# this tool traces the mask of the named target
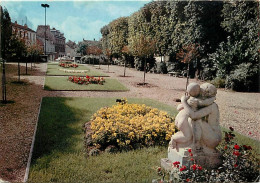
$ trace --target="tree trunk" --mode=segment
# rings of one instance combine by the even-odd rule
[[[18,82],[20,82],[20,61],[18,61]]]
[[[124,68],[124,76],[125,78],[126,70],[126,61],[125,59]]]
[[[31,60],[31,72],[32,70],[32,64],[34,56],[30,58]]]
[[[145,85],[145,80],[146,68],[146,59],[145,57],[144,70],[144,80],[143,85]]]
[[[100,54],[99,56],[99,70],[100,68]]]
[[[7,103],[6,94],[6,82],[5,67],[5,62],[3,59],[2,70],[2,103],[6,104]]]
[[[187,75],[186,88],[186,93],[187,91],[187,87],[189,83],[189,69],[190,63],[188,62]]]
[[[27,69],[28,71],[27,66],[27,58],[26,61],[26,76],[28,74]]]

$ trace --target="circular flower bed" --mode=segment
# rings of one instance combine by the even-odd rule
[[[126,150],[138,148],[148,146],[160,144],[160,145],[167,144],[171,137],[175,131],[174,119],[165,112],[145,105],[137,104],[128,104],[126,100],[123,100],[123,102],[119,102],[118,104],[111,107],[102,108],[93,115],[90,122],[86,123],[85,127],[89,126],[86,130],[86,146],[94,146],[102,150],[112,146],[118,149],[122,150]]]
[[[74,83],[81,84],[81,85],[84,84],[86,85],[91,84],[98,84],[103,85],[105,81],[103,77],[100,78],[100,77],[97,78],[88,76],[87,74],[86,77],[74,76],[70,76],[69,75],[68,80]]]

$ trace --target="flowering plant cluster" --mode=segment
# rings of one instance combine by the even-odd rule
[[[67,68],[74,67],[72,68],[77,68],[78,66],[79,65],[75,64],[61,63],[63,62],[59,63],[60,68],[61,67]]]
[[[81,85],[86,84],[84,85],[93,84],[98,84],[103,85],[105,81],[103,77],[99,77],[97,78],[88,76],[87,74],[86,77],[74,76],[70,76],[69,75],[68,80],[74,83],[81,84]]]
[[[98,111],[92,116],[91,125],[92,136],[91,137],[93,145],[99,148],[103,149],[108,146],[112,145],[116,147],[121,150],[126,150],[133,149],[141,147],[154,145],[159,144],[167,144],[173,134],[175,130],[174,119],[165,112],[145,105],[137,104],[129,104],[125,98],[115,106],[102,108]]]
[[[222,166],[217,169],[207,169],[197,164],[193,158],[192,150],[190,149],[188,150],[190,154],[189,166],[180,166],[180,162],[173,162],[172,169],[169,173],[169,181],[164,180],[167,172],[162,171],[162,169],[158,167],[158,174],[163,177],[159,182],[176,182],[174,181],[183,182],[254,182],[254,181],[258,182],[259,176],[259,159],[252,155],[252,147],[245,145],[240,145],[236,144],[233,140],[235,136],[233,132],[234,128],[230,127],[230,131],[225,133],[224,142],[219,146],[219,150],[222,154],[223,162]]]

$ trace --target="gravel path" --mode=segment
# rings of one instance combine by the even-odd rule
[[[15,103],[0,107],[0,177],[7,180],[14,181],[22,181],[23,179],[31,143],[39,109],[41,98],[46,96],[53,97],[113,97],[124,98],[122,97],[149,98],[154,99],[174,107],[178,105],[175,99],[179,99],[185,92],[186,78],[178,78],[166,75],[152,74],[146,73],[146,82],[149,86],[138,86],[137,84],[143,82],[143,73],[135,70],[126,68],[126,77],[122,77],[124,68],[117,66],[110,66],[108,71],[108,66],[101,66],[101,70],[96,66],[87,66],[100,72],[104,72],[109,76],[117,79],[131,90],[124,92],[104,92],[82,91],[47,91],[43,90],[43,86],[45,78],[45,74],[47,66],[46,63],[37,64],[33,71],[29,70],[29,75],[24,75],[20,78],[28,84],[24,85],[11,83],[17,79],[17,69],[15,64],[8,64],[7,70],[8,76],[7,96],[9,100],[15,101]],[[260,140],[259,126],[260,112],[259,102],[260,98],[260,93],[240,93],[218,89],[217,98],[216,102],[219,106],[220,114],[220,125],[226,127],[232,126],[238,132],[255,139]],[[22,66],[22,74],[26,71]],[[192,82],[201,82],[194,80],[189,80]]]

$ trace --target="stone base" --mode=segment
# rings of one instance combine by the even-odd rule
[[[178,150],[169,148],[168,151],[168,158],[165,158],[161,159],[161,166],[166,170],[171,170],[173,162],[179,161],[180,162],[180,166],[184,165],[188,167],[194,162],[190,162],[191,157],[190,157],[188,150],[188,148],[180,148],[179,151]],[[219,167],[222,163],[221,158],[220,160],[220,155],[218,152],[212,153],[205,153],[201,151],[196,151],[198,152],[193,152],[193,157],[192,157],[195,161],[195,164],[201,165],[202,167],[207,168],[215,168]]]

